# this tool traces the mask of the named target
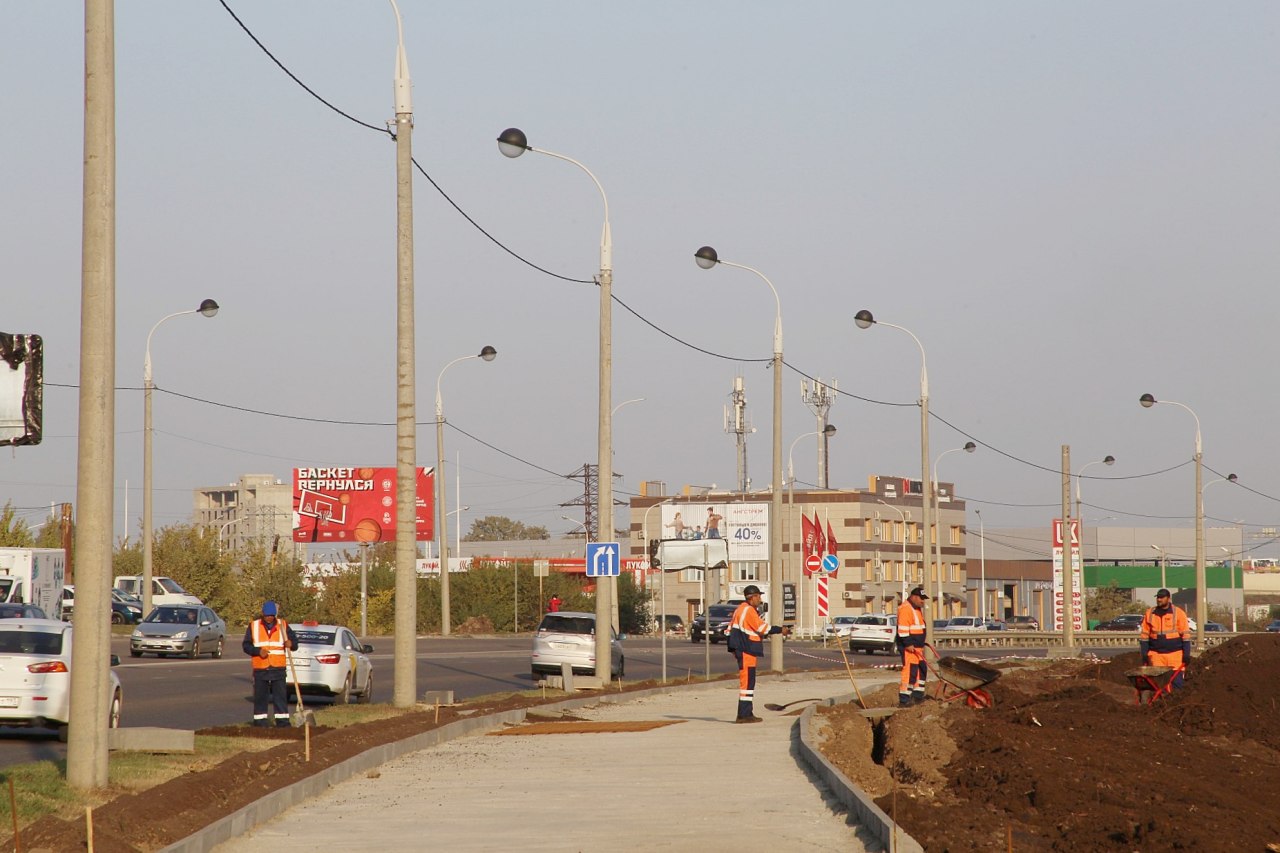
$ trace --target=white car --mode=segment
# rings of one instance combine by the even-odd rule
[[[870,654],[881,651],[891,654],[896,653],[897,614],[867,614],[856,618],[848,636],[849,648],[850,652],[864,651]]]
[[[72,640],[72,625],[59,619],[10,619],[0,621],[0,726],[54,728],[63,743],[67,740],[69,718]],[[109,670],[111,697],[107,724],[111,729],[119,726],[122,704],[122,690],[118,676]],[[119,664],[118,656],[111,654],[111,666]]]
[[[545,614],[536,632],[531,657],[531,672],[536,682],[543,673],[560,674],[562,664],[568,663],[576,673],[594,675],[596,671],[595,630],[595,613],[561,611]],[[621,642],[627,635],[613,634],[611,628],[611,673],[620,679],[624,674],[625,661]]]
[[[350,629],[340,626],[306,622],[291,626],[298,643],[298,650],[291,652],[293,667],[287,678],[289,690],[293,692],[295,679],[302,693],[333,697],[333,704],[347,704],[354,698],[360,703],[371,703],[373,693],[373,670],[369,656],[373,651],[373,645],[362,644]]]
[[[940,631],[985,631],[985,621],[982,617],[974,616],[954,616],[949,619],[946,625],[939,628]]]
[[[824,628],[824,635],[828,638],[844,638],[848,637],[857,617],[851,616],[835,616]]]

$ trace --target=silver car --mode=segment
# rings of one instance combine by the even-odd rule
[[[130,656],[137,658],[148,652],[161,656],[184,655],[193,659],[207,652],[214,658],[221,658],[224,650],[226,627],[225,622],[210,607],[203,605],[161,605],[153,609],[130,635]]]
[[[72,625],[57,619],[16,618],[0,622],[0,726],[46,727],[56,729],[60,741],[66,742],[69,722],[72,639]],[[111,729],[119,726],[122,703],[122,690],[118,676],[109,671],[111,697],[107,723]],[[111,666],[120,663],[117,655],[110,655]]]
[[[573,672],[594,675],[596,671],[595,631],[596,623],[595,613],[565,611],[545,614],[535,634],[531,660],[531,671],[535,681],[544,673],[559,674],[564,663],[571,665]],[[611,671],[618,679],[624,675],[625,660],[621,642],[627,635],[613,633],[611,629]]]
[[[296,681],[302,693],[333,697],[334,704],[348,704],[354,697],[360,703],[371,703],[373,693],[373,668],[369,656],[374,650],[372,645],[361,643],[350,629],[340,626],[307,622],[291,626],[299,647],[291,653],[293,668],[287,677],[291,692]]]

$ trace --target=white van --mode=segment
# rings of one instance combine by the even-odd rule
[[[151,602],[153,607],[163,605],[199,605],[204,604],[199,598],[189,593],[175,581],[167,577],[153,576]],[[142,600],[142,576],[117,576],[114,580],[114,588]]]

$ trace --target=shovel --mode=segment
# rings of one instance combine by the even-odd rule
[[[314,713],[305,708],[294,664],[287,637],[286,636],[284,644],[290,675],[295,687],[296,701],[296,711],[290,715],[290,720],[293,727],[315,726]]]
[[[797,700],[781,705],[774,703],[767,703],[763,706],[768,710],[773,711],[782,711],[791,706],[807,702],[820,701],[818,698],[805,699]]]

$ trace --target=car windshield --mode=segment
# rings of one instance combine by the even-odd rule
[[[168,578],[157,579],[157,581],[167,593],[174,594],[186,594],[186,590],[175,581]]]
[[[19,654],[58,655],[62,653],[63,637],[63,632],[52,633],[41,631],[0,631],[0,654]]]
[[[736,609],[736,605],[713,605],[709,608],[711,619],[731,619]]]
[[[117,589],[112,589],[112,598],[116,601],[126,604],[139,604],[140,600],[135,596],[123,592]]]
[[[566,616],[555,614],[547,614],[543,619],[538,628],[539,632],[547,632],[569,634],[594,635],[595,622],[593,618],[580,616]]]
[[[855,624],[857,620],[855,617],[843,616],[838,616],[833,619],[833,624]]]
[[[155,623],[180,624],[184,623],[195,624],[196,620],[196,611],[190,608],[172,607],[163,606],[154,609],[146,618],[145,622]]]
[[[311,629],[300,629],[295,628],[294,632],[299,644],[324,645],[333,645],[335,641],[336,632],[330,631]]]

